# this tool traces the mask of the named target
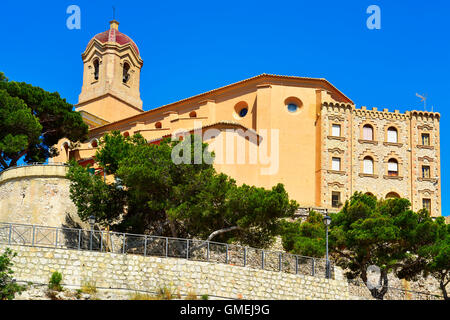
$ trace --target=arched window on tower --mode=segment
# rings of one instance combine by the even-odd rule
[[[130,76],[129,72],[130,66],[129,64],[125,62],[123,66],[123,83],[127,83],[129,80]]]
[[[94,67],[94,76],[95,80],[98,80],[99,78],[99,60],[97,59],[95,59],[93,63]]]

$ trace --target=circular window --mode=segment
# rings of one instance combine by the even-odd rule
[[[239,112],[239,116],[241,117],[245,117],[248,112],[248,108],[242,108]]]
[[[291,112],[295,112],[299,109],[298,108],[297,104],[291,103],[290,102],[287,106],[288,111]]]

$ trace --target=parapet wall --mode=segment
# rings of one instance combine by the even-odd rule
[[[43,165],[32,165],[12,168],[4,171],[0,174],[0,222],[6,222],[28,224],[36,224],[57,227],[61,227],[68,224],[66,222],[71,220],[80,223],[75,206],[70,198],[69,189],[70,182],[65,176],[68,169],[65,165]]]
[[[185,295],[191,292],[200,295],[206,294],[219,297],[235,299],[272,299],[276,300],[289,299],[351,299],[347,283],[341,280],[331,280],[309,276],[288,274],[281,272],[267,271],[229,265],[193,261],[184,259],[164,258],[127,254],[102,253],[93,251],[83,251],[32,247],[0,244],[0,253],[7,247],[18,253],[13,262],[14,278],[19,281],[43,283],[48,283],[52,272],[57,271],[63,274],[62,285],[81,286],[86,283],[94,284],[100,288],[122,289],[155,292],[160,288],[169,287]]]

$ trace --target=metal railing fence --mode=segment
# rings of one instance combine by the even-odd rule
[[[210,241],[124,233],[95,230],[50,227],[42,226],[0,222],[0,243],[29,246],[64,249],[85,250],[123,254],[137,254],[147,256],[153,256],[181,258],[197,261],[212,262],[272,271],[306,275],[324,278],[326,277],[326,260],[322,259],[291,254],[285,252],[260,249]],[[330,260],[330,278],[334,279],[334,266]]]

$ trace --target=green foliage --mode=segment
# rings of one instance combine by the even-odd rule
[[[116,182],[112,184],[107,184],[104,180],[102,176],[95,175],[90,173],[87,168],[83,167],[72,161],[66,176],[71,180],[70,191],[70,196],[77,208],[80,219],[85,222],[88,222],[90,216],[94,214],[97,223],[106,226],[111,224],[118,220],[120,216],[124,211],[125,201],[127,192]]]
[[[416,213],[410,210],[410,200],[400,198],[396,199],[377,200],[372,196],[356,192],[345,204],[341,212],[332,215],[330,238],[330,246],[337,259],[337,264],[350,272],[346,273],[349,278],[360,277],[367,284],[367,268],[372,265],[379,267],[381,271],[380,278],[381,288],[374,288],[370,291],[375,298],[382,299],[387,291],[387,274],[392,271],[402,278],[411,278],[420,271],[422,267],[417,258],[417,253],[420,248],[434,243],[438,235],[439,227],[433,221],[426,212],[422,211]]]
[[[15,296],[16,293],[20,293],[25,290],[25,287],[20,285],[16,284],[12,277],[13,273],[12,267],[13,265],[11,261],[17,254],[8,248],[7,247],[5,251],[0,257],[0,300],[12,300]]]
[[[24,157],[24,162],[43,162],[48,158],[56,155],[58,151],[53,147],[61,138],[66,137],[73,142],[85,139],[87,135],[87,125],[83,122],[80,113],[72,111],[73,106],[60,97],[58,93],[50,93],[40,88],[21,82],[9,82],[2,72],[0,74],[0,170],[16,165],[18,160]]]
[[[438,228],[436,241],[428,245],[421,246],[418,251],[418,255],[415,258],[415,263],[411,263],[410,268],[412,267],[413,271],[407,268],[405,269],[410,273],[404,272],[410,275],[416,273],[421,270],[424,276],[432,275],[438,282],[443,295],[446,300],[450,299],[448,295],[446,286],[450,283],[450,225],[446,225],[443,217],[439,217],[435,222]],[[421,269],[417,270],[417,266],[421,267]]]
[[[203,159],[213,159],[214,155],[207,150],[207,146],[194,136],[178,141],[163,140],[159,145],[148,145],[142,136],[124,137],[118,132],[113,132],[102,137],[96,156],[99,165],[115,177],[115,183],[105,183],[101,177],[89,175],[86,170],[75,164],[70,168],[68,176],[72,182],[71,197],[77,206],[80,217],[85,222],[91,214],[106,225],[116,223],[115,230],[178,237],[198,237],[212,239],[219,241],[237,241],[246,245],[266,247],[272,243],[279,230],[281,218],[292,216],[298,206],[295,201],[291,201],[281,183],[270,190],[245,185],[237,186],[235,181],[226,175],[217,173],[211,164]],[[172,158],[173,154],[186,158],[194,159],[194,163],[177,163]]]
[[[301,221],[290,222],[286,221],[283,222],[281,232],[280,232],[282,240],[283,248],[290,253],[313,257],[324,258],[326,249],[325,236],[326,238],[325,230],[325,226],[323,222],[323,218],[321,214],[311,211],[306,221],[302,223]]]
[[[54,272],[53,272],[50,278],[48,286],[49,289],[55,291],[62,291],[63,289],[61,285],[62,278],[62,274],[56,271]]]

